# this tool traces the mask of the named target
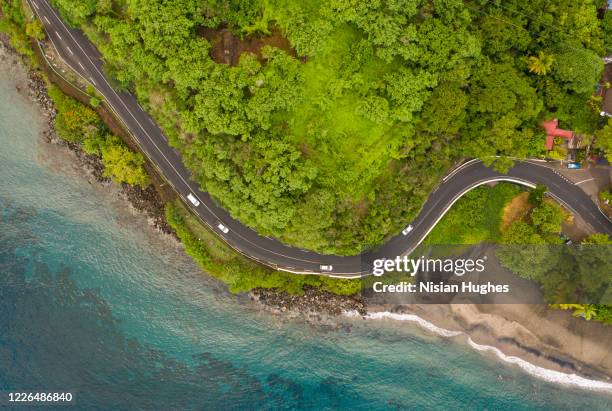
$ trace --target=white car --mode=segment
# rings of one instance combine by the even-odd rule
[[[333,266],[331,265],[320,265],[320,269],[321,271],[330,272],[333,270]]]
[[[412,225],[408,225],[403,231],[402,229],[402,234],[405,235],[406,235],[412,231],[413,230],[413,226]]]
[[[221,231],[226,234],[229,232],[229,229],[221,223],[220,222],[217,226],[217,228]]]
[[[198,205],[199,207],[200,203],[195,196],[191,193],[189,193],[187,197],[192,204],[197,207]]]

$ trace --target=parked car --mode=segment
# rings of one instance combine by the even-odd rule
[[[321,271],[330,272],[333,270],[333,266],[331,265],[320,265],[320,269]]]
[[[189,193],[187,197],[192,204],[197,207],[198,205],[199,207],[200,203],[195,196],[191,193]]]
[[[220,222],[217,226],[217,228],[221,231],[226,234],[229,232],[229,229],[221,223]]]
[[[570,169],[579,169],[581,168],[581,164],[576,162],[571,162],[567,164],[567,168]]]
[[[408,225],[403,231],[402,229],[402,234],[405,235],[406,235],[412,231],[413,230],[413,226],[412,225]]]

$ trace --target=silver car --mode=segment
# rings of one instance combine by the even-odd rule
[[[201,204],[200,203],[195,196],[191,193],[190,192],[187,196],[187,197],[192,204],[196,207],[197,207]]]

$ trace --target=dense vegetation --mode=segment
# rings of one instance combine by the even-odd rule
[[[54,102],[57,112],[54,124],[56,131],[61,138],[69,142],[79,144],[87,154],[100,156],[105,167],[104,175],[119,183],[124,183],[146,187],[149,183],[149,178],[145,168],[145,160],[143,155],[128,148],[120,138],[111,134],[95,111],[72,98],[67,96],[56,86],[48,84],[48,94]]]
[[[26,20],[22,9],[20,0],[5,0],[0,6],[0,32],[5,33],[9,36],[11,45],[14,49],[22,55],[27,57],[30,64],[35,65],[34,54],[30,46],[30,39],[28,33],[28,23]]]
[[[579,245],[567,246],[559,235],[562,223],[567,217],[567,213],[544,195],[545,186],[529,191],[528,202],[520,205],[521,209],[507,227],[503,225],[511,199],[523,196],[517,186],[506,183],[501,183],[492,188],[480,187],[463,196],[444,217],[425,240],[425,244],[477,244],[483,242],[500,243],[498,257],[503,265],[520,276],[534,281],[540,285],[546,300],[556,308],[573,310],[574,315],[612,324],[612,286],[610,253],[612,242],[606,234],[592,234]],[[602,302],[607,304],[596,304],[592,302]],[[576,304],[582,301],[587,303]]]
[[[612,323],[612,293],[612,263],[610,256],[612,241],[606,234],[593,234],[585,239],[577,246],[564,245],[559,235],[562,223],[566,216],[564,211],[556,204],[543,198],[544,187],[531,191],[529,198],[531,205],[524,217],[513,222],[502,235],[501,242],[506,245],[499,250],[498,255],[501,263],[522,277],[535,281],[540,285],[546,301],[553,303],[555,307],[574,310],[574,314],[583,316],[588,320],[592,318],[605,323]],[[580,301],[591,302],[586,304],[565,304]],[[592,304],[592,302],[603,302],[608,304]]]
[[[149,178],[144,166],[145,160],[142,154],[130,150],[118,137],[111,134],[95,111],[63,93],[59,88],[52,84],[44,74],[40,72],[47,86],[48,94],[54,104],[57,114],[54,121],[54,126],[58,136],[69,142],[80,145],[87,154],[94,155],[101,157],[105,167],[104,175],[119,183],[124,183],[146,187],[149,183]],[[21,55],[25,57],[32,68],[36,68],[38,64],[30,42],[31,38],[40,39],[44,37],[41,24],[37,21],[28,22],[24,15],[20,0],[13,0],[2,4],[0,19],[0,32],[8,33],[12,45]]]
[[[413,212],[418,205],[414,199],[426,194],[427,182],[434,183],[434,172],[427,174],[423,157],[432,162],[432,170],[441,171],[447,163],[443,158],[477,153],[465,149],[465,136],[474,131],[470,115],[470,104],[475,104],[473,76],[482,69],[463,62],[466,76],[461,86],[444,97],[452,104],[433,104],[432,99],[447,83],[438,84],[449,73],[438,73],[432,77],[432,68],[426,64],[417,70],[413,67],[415,63],[390,44],[378,39],[360,16],[353,16],[340,25],[324,28],[335,35],[310,47],[307,42],[317,40],[315,35],[304,36],[301,43],[296,26],[279,24],[299,54],[308,56],[304,63],[279,50],[266,49],[263,63],[251,56],[244,56],[238,67],[227,67],[210,61],[207,42],[198,36],[193,40],[206,46],[192,63],[188,70],[182,69],[183,76],[193,76],[195,66],[202,64],[197,78],[186,79],[181,96],[178,77],[165,77],[158,85],[149,72],[133,73],[132,78],[122,77],[130,67],[109,66],[124,86],[135,87],[149,102],[178,146],[190,157],[192,168],[198,170],[195,158],[211,157],[215,176],[203,178],[203,185],[219,185],[219,193],[223,192],[223,181],[237,184],[236,190],[247,198],[255,199],[254,208],[270,211],[270,187],[275,186],[274,198],[284,204],[288,226],[297,230],[301,224],[317,222],[336,233],[335,243],[324,245],[328,249],[344,249],[352,244],[347,227],[362,230],[369,221],[389,221],[391,217]],[[480,188],[466,194],[445,217],[428,238],[428,243],[471,244],[486,241],[520,244],[528,243],[546,245],[559,243],[558,233],[563,216],[558,207],[542,199],[543,189],[535,190],[529,197],[532,205],[526,215],[502,230],[500,226],[502,208],[520,190],[512,185],[501,184],[492,189]],[[208,271],[227,282],[235,292],[258,287],[281,288],[298,294],[307,283],[338,293],[356,292],[357,282],[336,281],[322,277],[296,277],[268,270],[241,259],[196,222],[179,204],[169,206],[167,216],[191,255]],[[558,57],[551,51],[541,51],[523,60],[524,66],[509,58],[485,52],[484,44],[494,39],[476,40],[479,56],[471,56],[479,63],[517,65],[513,73],[530,85],[536,96],[545,96],[551,87],[562,87],[561,76],[566,75],[566,81],[560,101],[574,101],[574,106],[561,104],[553,107],[545,97],[537,115],[516,127],[508,139],[515,139],[516,131],[536,133],[537,118],[543,113],[552,112],[579,130],[592,131],[595,123],[584,100],[590,92],[589,85],[595,77],[594,60],[592,78],[586,80],[584,66],[569,87],[568,73],[561,74],[564,69],[555,66]],[[609,275],[609,265],[601,248],[586,248],[588,260],[576,254],[573,259],[550,259],[549,249],[544,247],[542,253],[525,253],[524,249],[502,256],[508,266],[520,274],[540,282],[547,296],[567,298],[579,295],[601,297],[602,287]],[[63,139],[81,144],[88,153],[100,155],[105,161],[108,173],[118,180],[136,184],[147,184],[142,157],[128,150],[116,137],[109,135],[94,111],[65,96],[52,86],[49,91],[58,109],[56,128]],[[405,73],[406,67],[410,67],[415,85],[403,91],[405,99],[426,95],[420,104],[433,110],[458,109],[454,97],[463,96],[465,103],[457,116],[435,116],[426,120],[426,111],[414,109],[409,120],[403,120],[389,113],[400,113],[390,93],[394,85],[410,85],[408,76],[393,84],[390,78]],[[133,3],[124,9],[116,2],[95,2],[78,18],[79,7],[73,8],[75,23],[83,24],[93,38],[101,33],[99,20],[105,18],[119,25],[118,16],[129,18],[129,25],[140,19]],[[3,4],[2,12],[12,18],[0,20],[0,29],[10,33],[14,44],[26,54],[30,54],[25,33],[33,37],[40,37],[40,27],[25,22],[17,1]],[[206,8],[204,25],[215,26],[225,19],[243,34],[269,30],[273,14],[253,15],[228,8],[222,18]],[[363,141],[352,141],[353,146],[343,153],[333,151],[347,148],[348,141],[365,130],[385,142],[399,130],[400,134],[409,129],[413,147],[407,147],[404,140],[401,151],[393,152],[388,145],[384,155],[370,147],[363,151],[354,151]],[[198,130],[190,130],[187,124],[188,113],[195,108],[188,103],[193,97],[197,100],[202,90],[194,86],[205,84],[217,90],[212,99],[199,98],[201,104],[217,104],[202,111],[208,117]],[[342,40],[352,51],[356,44],[370,49],[364,61],[359,60],[351,70],[345,72],[347,61],[337,61],[350,54],[343,54]],[[588,318],[592,315],[603,321],[609,321],[610,306],[587,304],[561,307],[576,309]],[[502,154],[510,154],[519,146],[531,153],[540,149],[541,141],[520,139],[512,142],[516,147],[509,149],[493,144],[494,132],[486,142]],[[369,167],[371,181],[363,175],[351,181],[350,176],[362,162],[369,162],[376,156],[386,164],[383,168]],[[599,46],[611,49],[592,33],[594,37],[590,42],[582,40],[583,58],[591,51],[600,52]],[[595,132],[600,149],[609,150],[611,124]],[[425,14],[420,8],[418,23],[448,19],[437,12],[434,6]],[[415,194],[414,198],[406,198],[405,203],[381,215],[383,205],[398,204],[399,192]],[[103,36],[96,39],[110,51],[116,48],[116,40]],[[588,239],[585,245],[609,243],[609,238],[596,235]],[[339,187],[335,193],[328,189],[343,179],[351,183],[350,190]],[[155,54],[151,47],[142,47],[138,58],[152,58]],[[331,94],[331,84],[340,77],[349,82]],[[511,6],[506,5],[497,11],[496,21],[511,23],[502,11]],[[508,83],[494,92],[516,93],[515,84]],[[435,132],[426,127],[449,118],[453,119]],[[139,33],[130,45],[145,44],[144,33]],[[373,233],[381,237],[393,224],[387,223]],[[330,212],[340,222],[325,226],[325,219]],[[314,153],[325,154],[329,164],[318,163]],[[224,94],[231,85],[238,87],[235,97]],[[338,127],[355,127],[351,133],[333,134],[339,131]],[[374,115],[385,119],[389,128],[381,128]],[[482,24],[486,12],[469,17]],[[591,3],[576,7],[588,16]],[[236,122],[236,113],[242,110],[245,120],[243,124]],[[347,160],[352,154],[356,163],[344,163],[339,169],[337,162]],[[387,189],[402,187],[400,191],[377,191],[378,184]],[[270,103],[277,105],[268,112],[258,111]],[[253,211],[252,220],[258,225],[263,220]],[[251,27],[246,23],[257,17],[263,19]],[[326,127],[324,138],[314,136],[321,131],[319,127]],[[302,220],[295,222],[294,210],[299,210]],[[232,177],[236,171],[239,166],[241,182]],[[350,110],[351,102],[358,102],[355,113]],[[472,4],[466,4],[463,13],[468,15]],[[313,141],[299,140],[299,136],[314,137]],[[365,196],[355,203],[354,192]],[[376,101],[388,109],[387,114],[376,105]],[[516,44],[504,50],[520,51]],[[267,215],[271,219],[279,219],[279,213]],[[394,8],[385,8],[385,14],[396,12]],[[495,82],[498,77],[482,79],[478,80]],[[480,119],[491,115],[480,110]],[[551,39],[567,41],[549,33]],[[458,126],[453,133],[449,133],[449,126]],[[176,43],[176,53],[185,45]],[[290,108],[292,104],[299,104],[299,110]],[[292,230],[283,230],[286,239]],[[372,81],[383,85],[367,86]],[[232,167],[220,160],[234,162]],[[368,188],[365,181],[376,182]],[[532,19],[527,19],[526,26],[533,24]],[[311,241],[307,237],[293,241]],[[124,35],[130,27],[124,24]],[[419,90],[417,84],[428,84]],[[516,104],[523,105],[525,101],[516,100]],[[314,25],[310,29],[319,30],[320,26]],[[225,117],[218,115],[222,107]],[[224,201],[231,197],[217,196]],[[373,98],[382,94],[383,100]],[[297,112],[308,114],[296,117]],[[581,31],[585,35],[586,22]],[[366,88],[354,89],[359,84]],[[217,121],[226,121],[221,127]],[[474,138],[482,144],[483,138]],[[424,157],[415,155],[414,149]],[[287,16],[288,21],[297,17]],[[486,86],[480,92],[487,93]],[[378,71],[383,66],[385,73]],[[334,114],[327,118],[328,111]]]
[[[254,288],[277,288],[292,294],[303,294],[305,285],[342,295],[351,295],[360,291],[361,282],[357,280],[345,280],[313,275],[301,276],[271,270],[242,257],[224,243],[190,214],[178,200],[166,205],[166,219],[184,244],[187,252],[207,273],[225,282],[233,292],[249,291]],[[100,156],[105,166],[105,174],[118,182],[143,186],[149,184],[149,178],[144,167],[144,157],[139,153],[131,151],[118,137],[111,134],[95,111],[66,95],[46,78],[43,72],[39,72],[46,82],[49,97],[53,100],[57,113],[54,126],[59,136],[66,141],[79,145],[87,154]],[[0,17],[0,32],[9,34],[13,45],[21,55],[27,57],[30,65],[35,69],[37,62],[28,37],[38,37],[40,27],[28,30],[34,24],[26,22],[19,1],[3,7]],[[89,105],[96,106],[101,102],[94,97]],[[92,89],[87,92],[94,94]]]
[[[354,253],[382,241],[412,218],[444,171],[461,156],[524,156],[542,154],[543,137],[538,124],[543,117],[557,116],[564,126],[586,134],[596,131],[598,114],[587,103],[602,73],[601,55],[611,49],[610,12],[600,21],[596,13],[603,0],[464,1],[458,0],[312,0],[308,1],[286,0],[173,0],[54,0],[70,23],[82,27],[104,54],[108,71],[122,87],[133,89],[164,128],[174,146],[178,147],[203,187],[238,218],[260,232],[300,246],[327,252]],[[279,29],[293,47],[290,51],[265,46],[260,57],[245,52],[235,67],[214,62],[210,56],[211,45],[201,33],[226,26],[241,38],[265,35]],[[508,167],[508,159],[499,159],[497,167]]]

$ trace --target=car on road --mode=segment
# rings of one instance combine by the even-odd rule
[[[230,231],[229,230],[226,226],[221,223],[218,223],[217,228],[221,231],[226,234]]]
[[[571,162],[567,164],[567,168],[570,169],[579,169],[581,168],[581,164],[576,162]]]
[[[330,272],[333,270],[333,266],[331,265],[320,265],[320,269],[321,271]]]
[[[413,226],[412,225],[408,225],[403,231],[402,229],[402,234],[405,235],[406,235],[412,231],[413,230]]]
[[[189,193],[187,197],[192,204],[197,207],[198,205],[199,207],[200,203],[195,196],[191,193]]]

